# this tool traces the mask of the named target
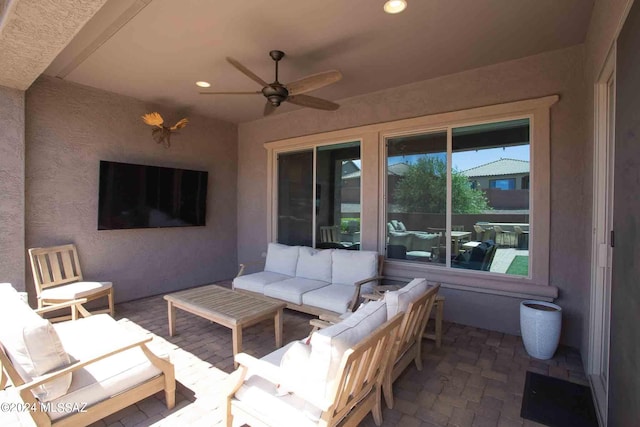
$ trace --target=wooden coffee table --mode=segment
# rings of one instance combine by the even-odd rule
[[[243,327],[250,326],[269,318],[274,317],[276,347],[282,347],[282,312],[286,304],[262,297],[249,295],[216,285],[209,285],[165,295],[164,299],[168,302],[168,316],[170,337],[175,334],[175,309],[177,308],[204,318],[231,329],[232,333],[233,352],[234,356],[241,352]]]

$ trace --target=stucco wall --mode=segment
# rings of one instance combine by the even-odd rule
[[[24,172],[25,138],[25,112],[24,107],[25,93],[21,91],[0,86],[0,282],[11,282],[19,291],[24,289],[25,266],[24,225]]]
[[[257,259],[266,247],[266,153],[262,144],[268,141],[387,121],[556,94],[561,96],[560,102],[552,108],[551,128],[551,207],[550,284],[560,288],[559,304],[563,306],[565,323],[563,341],[577,348],[581,344],[584,309],[584,298],[588,298],[588,260],[589,250],[583,229],[589,222],[575,212],[584,212],[586,208],[583,193],[582,178],[584,174],[585,128],[585,104],[583,70],[583,46],[577,46],[403,86],[341,101],[341,108],[333,113],[303,109],[239,125],[238,234],[239,260]],[[506,297],[476,298],[468,292],[449,291],[445,317],[452,320],[512,333],[518,333],[517,306],[520,300]],[[378,197],[365,191],[364,197]]]
[[[190,116],[190,124],[172,138],[171,149],[155,143],[151,136],[151,129],[139,119],[145,113],[158,110],[171,125],[184,116],[180,113],[123,96],[42,76],[26,93],[26,125],[26,247],[46,246],[70,242],[77,244],[85,278],[114,281],[116,301],[123,301],[212,282],[218,280],[233,277],[236,270],[236,228],[237,126],[206,117]],[[206,227],[97,231],[99,160],[107,160],[209,171]]]

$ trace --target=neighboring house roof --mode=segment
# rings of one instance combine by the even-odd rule
[[[527,174],[530,172],[530,162],[522,160],[504,158],[460,172],[470,178],[475,177],[498,176],[506,175]]]
[[[410,164],[405,163],[398,163],[391,165],[389,165],[387,169],[388,175],[403,176],[408,172]],[[341,179],[348,179],[359,178],[361,175],[361,171],[359,170],[349,174],[343,175]]]

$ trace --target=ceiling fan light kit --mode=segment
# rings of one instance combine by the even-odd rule
[[[336,70],[332,70],[311,75],[287,84],[280,83],[278,79],[278,71],[279,61],[285,57],[285,53],[279,50],[273,50],[268,53],[275,63],[275,79],[272,83],[268,83],[262,79],[238,61],[229,57],[226,58],[228,62],[241,72],[254,81],[262,86],[262,90],[258,91],[232,92],[200,92],[201,94],[212,95],[239,95],[262,94],[267,100],[264,110],[264,116],[268,115],[274,112],[276,108],[284,102],[288,102],[300,106],[332,111],[339,108],[339,104],[323,99],[305,95],[305,93],[316,90],[338,81],[342,78],[342,74]]]
[[[386,13],[392,14],[396,14],[401,12],[405,10],[407,6],[407,2],[404,0],[387,0],[384,5],[383,8]]]

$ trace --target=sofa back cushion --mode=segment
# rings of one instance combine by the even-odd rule
[[[386,302],[387,314],[387,319],[390,319],[400,312],[405,312],[411,302],[415,300],[427,291],[428,287],[426,278],[415,278],[405,286],[396,291],[389,291],[384,294],[384,301]]]
[[[333,250],[329,249],[323,250],[318,250],[308,247],[299,247],[299,252],[297,266],[295,275],[299,277],[331,283],[332,275],[332,254]]]
[[[374,301],[363,305],[354,313],[345,320],[329,327],[318,331],[312,334],[310,342],[311,346],[311,352],[309,358],[309,390],[313,390],[319,398],[329,398],[335,384],[337,374],[343,354],[348,349],[352,347],[368,336],[377,328],[386,322],[387,311],[385,301]]]
[[[0,287],[0,338],[7,354],[22,379],[26,382],[69,364],[71,360],[63,347],[58,335],[50,322],[36,314],[29,306],[24,303],[15,289],[9,284],[2,283]],[[34,395],[39,399],[44,402],[58,398],[66,393],[71,383],[72,373],[63,376],[34,389]]]
[[[373,251],[334,250],[332,253],[332,284],[351,285],[352,287],[355,282],[372,277],[377,276],[378,260],[378,253]]]
[[[265,265],[265,271],[268,271],[282,274],[290,276],[295,276],[297,267],[299,248],[298,246],[291,246],[275,243],[269,243]]]

